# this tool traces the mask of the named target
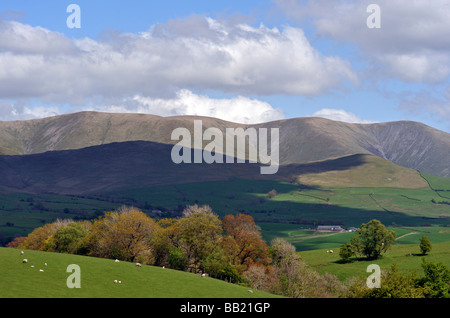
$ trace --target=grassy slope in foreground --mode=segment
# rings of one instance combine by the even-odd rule
[[[0,278],[0,298],[268,298],[277,296],[255,290],[250,294],[247,288],[211,278],[205,278],[195,274],[150,266],[138,267],[131,263],[125,262],[117,263],[113,260],[82,256],[25,250],[24,255],[20,255],[20,250],[9,248],[0,248],[0,267],[2,271]],[[76,264],[80,266],[81,276],[81,289],[71,289],[67,287],[66,280],[73,272],[65,272],[69,264]],[[21,263],[24,258],[28,258],[28,263]],[[121,284],[115,284],[114,280],[120,280]]]

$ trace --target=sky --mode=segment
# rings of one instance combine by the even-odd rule
[[[121,113],[148,113],[162,116],[189,115],[209,116],[242,123],[259,123],[288,118],[313,116],[354,123],[369,123],[405,120],[417,121],[450,133],[450,2],[446,0],[357,0],[340,1],[318,0],[213,0],[169,1],[133,0],[126,1],[110,0],[0,0],[0,121],[40,118],[85,110]]]

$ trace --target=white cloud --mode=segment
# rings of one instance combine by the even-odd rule
[[[53,106],[33,105],[35,106],[27,105],[21,102],[5,101],[0,100],[0,120],[3,121],[20,120],[41,118],[53,116],[62,114],[63,112],[59,107]]]
[[[167,99],[146,97],[141,95],[136,95],[131,98],[128,98],[115,105],[94,106],[91,110],[110,112],[126,113],[130,112],[135,113],[145,113],[163,116],[191,115],[212,117],[219,118],[224,120],[246,124],[254,124],[283,119],[284,115],[282,111],[278,109],[274,109],[271,105],[265,102],[241,96],[227,99],[214,99],[204,95],[199,95],[187,90],[181,90],[177,92],[176,97]]]
[[[54,32],[38,26],[34,27],[14,21],[4,21],[0,20],[0,51],[6,51],[21,54],[46,54],[44,55],[67,53],[73,52],[75,48],[71,40],[60,33]]]
[[[447,87],[442,93],[442,98],[438,98],[433,94],[429,93],[431,92],[423,91],[419,92],[410,97],[403,99],[400,104],[400,109],[405,110],[411,113],[419,115],[428,114],[434,115],[438,121],[445,121],[450,122],[450,87]]]
[[[311,115],[310,117],[319,117],[329,119],[331,120],[344,122],[351,123],[374,123],[366,120],[362,120],[361,118],[354,114],[341,109],[330,109],[326,108],[318,111]]]
[[[201,17],[192,17],[161,25],[155,25],[148,31],[140,34],[110,33],[98,41],[88,38],[72,40],[61,34],[38,27],[34,27],[17,22],[2,21],[0,35],[0,99],[38,98],[49,103],[81,104],[87,99],[96,97],[131,96],[142,94],[146,96],[167,96],[181,89],[196,90],[201,89],[214,90],[239,95],[252,94],[291,94],[314,95],[342,86],[344,81],[357,82],[357,78],[351,69],[350,63],[336,56],[324,56],[312,47],[300,28],[287,27],[282,30],[268,28],[263,25],[255,27],[244,24],[231,24]]]
[[[450,75],[450,38],[448,34],[450,27],[450,3],[446,0],[437,0],[433,1],[421,0],[410,1],[406,0],[379,0],[375,2],[371,0],[334,1],[330,0],[299,1],[287,0],[275,0],[279,8],[291,18],[297,21],[303,21],[312,20],[318,34],[336,40],[339,44],[346,43],[357,46],[364,53],[363,60],[369,63],[367,76],[393,77],[408,82],[422,82],[433,83],[446,81]],[[370,14],[366,12],[367,6],[372,3],[376,3],[381,9],[381,29],[369,29],[365,23]]]

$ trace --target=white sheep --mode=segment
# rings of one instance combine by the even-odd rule
[[[24,253],[24,251],[21,251],[20,254],[23,255]]]
[[[27,259],[23,259],[22,263],[27,263],[29,261]]]
[[[141,267],[143,265],[139,263],[136,263],[137,268],[138,267]]]
[[[120,262],[117,258],[115,261],[116,263]]]

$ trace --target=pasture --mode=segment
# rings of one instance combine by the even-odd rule
[[[417,227],[450,224],[450,204],[435,203],[447,200],[437,195],[448,191],[436,191],[430,188],[409,189],[403,188],[375,187],[333,188],[307,187],[286,182],[253,180],[228,180],[230,181],[193,183],[134,189],[124,189],[120,191],[95,195],[75,196],[48,194],[36,195],[26,194],[0,195],[0,232],[5,240],[15,236],[26,235],[35,228],[54,221],[58,218],[70,218],[78,220],[95,218],[107,211],[111,211],[123,205],[132,205],[155,218],[180,216],[185,206],[195,204],[208,204],[221,217],[227,214],[246,213],[251,215],[263,230],[263,235],[270,237],[272,233],[265,233],[272,223],[287,226],[293,225],[306,228],[318,225],[341,225],[345,227],[357,227],[373,219],[377,219],[387,226]],[[450,189],[448,178],[433,178],[432,182],[441,188]],[[273,189],[277,195],[268,195]]]
[[[450,268],[450,242],[432,243],[433,248],[431,252],[424,256],[420,254],[419,244],[394,244],[390,250],[380,259],[367,261],[366,260],[358,261],[354,260],[348,263],[340,263],[339,248],[333,249],[334,253],[327,253],[327,250],[314,250],[299,252],[300,255],[305,262],[320,273],[328,272],[337,276],[342,282],[355,276],[362,277],[367,277],[371,274],[366,272],[367,268],[370,264],[376,264],[380,266],[381,270],[388,270],[392,264],[396,264],[401,272],[410,271],[416,271],[420,277],[423,273],[421,266],[423,258],[429,262],[441,262]]]
[[[25,250],[22,256],[19,249],[0,248],[0,268],[2,272],[0,276],[0,298],[268,298],[277,296],[255,290],[250,294],[249,288],[206,277],[195,274],[158,267],[148,266],[137,267],[134,263],[124,262],[117,263],[113,260],[67,254],[63,254]],[[72,264],[77,264],[80,268],[80,288],[68,288],[67,281],[72,272],[67,272],[67,267]],[[28,263],[21,263],[24,258],[28,259]],[[122,283],[114,283],[115,279]]]

